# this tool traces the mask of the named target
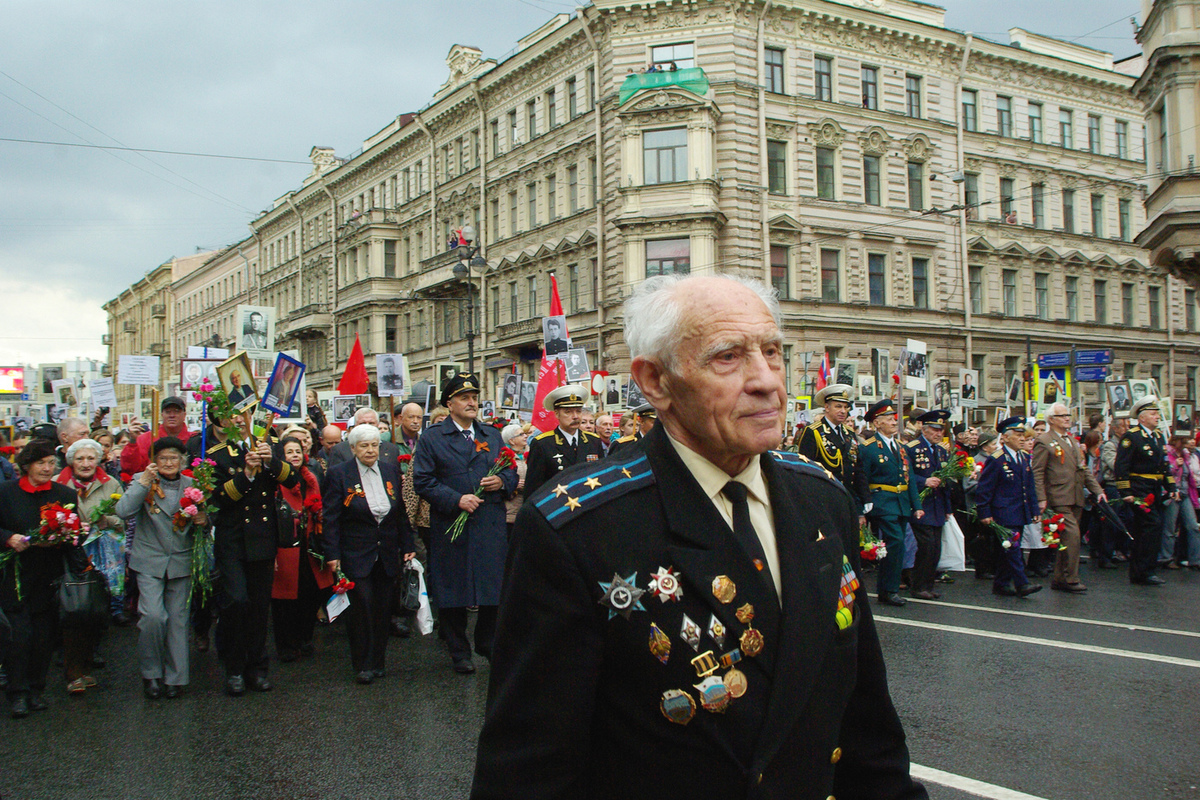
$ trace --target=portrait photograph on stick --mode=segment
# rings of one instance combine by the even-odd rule
[[[408,392],[408,372],[406,359],[402,354],[396,353],[376,355],[378,396],[382,397],[391,396],[402,396]]]
[[[234,411],[244,411],[260,400],[249,356],[245,351],[240,351],[216,367],[221,387],[225,392]]]
[[[274,355],[274,348],[276,309],[270,306],[254,306],[238,305],[237,310],[237,319],[239,323],[237,327],[236,348],[247,353],[251,358],[262,359],[272,359]]]
[[[521,378],[519,374],[515,373],[509,373],[504,376],[501,392],[501,402],[500,407],[504,409],[514,410],[518,410],[521,391]]]
[[[223,363],[223,359],[181,359],[180,367],[181,386],[188,390],[201,386],[206,379],[215,387],[222,385],[217,371],[219,366]]]
[[[568,380],[574,383],[582,383],[586,384],[589,380],[590,374],[586,350],[579,348],[568,350],[565,361],[566,367],[566,376]]]
[[[958,379],[960,403],[964,408],[976,408],[980,400],[979,377],[977,370],[960,368],[958,372]]]
[[[458,363],[450,363],[439,363],[435,365],[436,383],[440,393],[440,388],[457,375],[463,370],[463,366]]]
[[[544,354],[548,357],[563,357],[570,348],[570,342],[567,338],[565,316],[560,315],[543,318],[543,327]]]
[[[262,407],[281,417],[289,417],[305,371],[305,364],[294,358],[281,353],[277,357],[261,403]]]
[[[1113,416],[1118,418],[1129,417],[1133,402],[1128,380],[1117,380],[1104,383],[1109,408]]]
[[[629,381],[628,374],[622,373],[620,374],[610,374],[605,380],[605,389],[602,398],[604,411],[613,411],[622,409],[621,397],[623,385]]]

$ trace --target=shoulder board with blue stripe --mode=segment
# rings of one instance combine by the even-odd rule
[[[599,468],[582,472],[573,472],[569,480],[553,479],[542,487],[535,496],[533,504],[555,530],[560,529],[571,521],[592,510],[638,489],[654,484],[655,478],[646,456],[642,455],[626,463],[606,464]]]
[[[773,450],[768,453],[775,461],[786,469],[830,480],[840,486],[840,482],[828,470],[802,455],[790,452]]]

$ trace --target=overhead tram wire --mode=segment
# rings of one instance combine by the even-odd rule
[[[151,153],[195,157],[273,163],[311,165],[311,162],[292,159],[283,159],[194,152],[106,145],[62,142],[43,140],[0,137],[0,142],[8,142],[107,150],[126,151],[140,153]]]

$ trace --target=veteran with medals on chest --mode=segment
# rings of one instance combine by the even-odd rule
[[[779,308],[773,293],[761,284],[721,275],[653,277],[640,285],[625,305],[625,337],[632,355],[631,373],[659,414],[659,423],[636,448],[564,471],[529,499],[517,517],[495,641],[488,701],[477,757],[472,798],[778,798],[870,797],[879,800],[928,797],[910,777],[905,735],[888,693],[881,650],[865,592],[860,585],[856,504],[838,482],[794,454],[768,451],[779,441],[785,406]]]
[[[824,414],[819,422],[805,427],[796,443],[796,452],[823,467],[833,474],[851,494],[859,505],[863,504],[865,494],[857,484],[859,474],[857,469],[858,441],[856,434],[846,423],[855,394],[854,388],[846,384],[830,384],[816,393],[816,403],[824,405]]]
[[[527,468],[523,495],[527,498],[563,470],[578,463],[594,462],[604,458],[604,449],[599,437],[580,428],[584,403],[588,393],[583,385],[565,385],[548,393],[543,401],[545,409],[554,413],[558,421],[558,427],[534,437],[530,443],[526,458]]]
[[[1174,476],[1168,468],[1166,457],[1166,439],[1158,429],[1161,420],[1157,396],[1149,395],[1135,403],[1132,411],[1135,422],[1123,436],[1117,449],[1114,467],[1116,487],[1125,501],[1140,507],[1133,515],[1129,533],[1133,538],[1129,577],[1131,584],[1161,585],[1166,582],[1156,574],[1158,549],[1162,524],[1162,510],[1167,500],[1178,500]]]

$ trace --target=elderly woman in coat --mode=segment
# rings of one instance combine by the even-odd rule
[[[188,618],[193,530],[207,524],[202,501],[197,504],[198,513],[190,517],[180,510],[185,491],[192,486],[192,479],[182,474],[187,445],[177,438],[168,436],[153,442],[147,469],[137,474],[116,508],[117,515],[127,519],[135,518],[135,534],[129,557],[129,567],[138,574],[139,602],[139,626],[138,657],[146,696],[153,700],[163,696],[175,699],[189,681]]]

